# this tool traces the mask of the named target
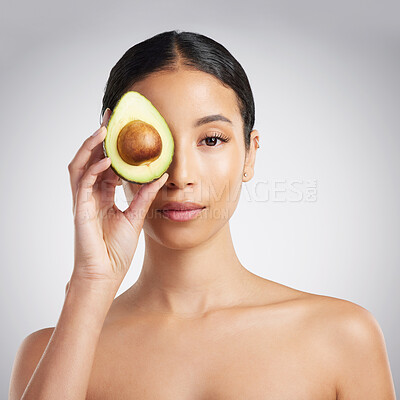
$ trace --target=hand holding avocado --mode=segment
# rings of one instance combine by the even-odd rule
[[[103,141],[107,132],[107,125],[112,110],[106,109],[101,126],[94,134],[85,140],[73,159],[68,166],[70,177],[73,200],[73,208],[75,231],[75,249],[74,268],[71,279],[75,279],[86,282],[91,285],[107,285],[117,291],[130,266],[137,246],[139,235],[143,226],[145,216],[158,191],[164,184],[168,178],[168,174],[164,174],[158,179],[141,186],[132,202],[125,211],[120,211],[114,202],[115,188],[119,181],[119,177],[109,168],[111,162],[109,158],[104,158],[103,147]]]

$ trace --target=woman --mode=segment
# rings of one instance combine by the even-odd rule
[[[23,340],[15,360],[10,387],[10,399],[161,399],[214,399],[300,399],[395,399],[394,389],[383,336],[378,324],[369,311],[349,301],[299,291],[252,274],[240,263],[233,245],[228,222],[238,203],[241,185],[253,177],[259,134],[254,128],[254,102],[250,86],[243,68],[224,47],[209,38],[195,33],[172,31],[157,35],[130,48],[111,70],[103,100],[103,122],[95,135],[87,138],[69,165],[74,208],[75,236],[75,263],[57,326],[34,332]],[[166,120],[174,137],[175,155],[166,173],[153,183],[141,185],[119,180],[110,167],[110,161],[103,156],[102,145],[110,115],[120,97],[128,90],[136,91],[148,98]],[[131,264],[142,227],[145,235],[145,255],[141,273],[136,283],[118,297],[114,298]],[[114,204],[115,187],[122,183],[129,205],[123,213]],[[179,220],[184,211],[168,211],[189,205],[201,209],[191,220]]]

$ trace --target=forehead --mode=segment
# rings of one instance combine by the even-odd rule
[[[224,86],[218,79],[211,75],[201,71],[185,69],[182,68],[176,71],[165,71],[153,73],[144,79],[134,84],[130,89],[139,92],[149,99],[152,103],[169,122],[173,123],[178,117],[181,122],[193,123],[193,119],[202,117],[213,114],[222,114],[231,120],[234,126],[240,128],[242,122],[237,100],[236,93],[229,87]]]

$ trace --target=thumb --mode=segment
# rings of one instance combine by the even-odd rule
[[[151,204],[155,198],[159,190],[165,183],[169,177],[169,173],[164,173],[160,178],[150,183],[142,185],[127,209],[123,212],[126,217],[137,231],[140,232],[144,219],[149,209]]]

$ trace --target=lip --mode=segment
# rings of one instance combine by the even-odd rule
[[[199,214],[203,211],[204,208],[200,209],[182,210],[179,211],[177,210],[160,210],[161,214],[165,217],[171,220],[176,221],[187,221],[193,219]]]
[[[169,210],[178,211],[183,211],[201,209],[206,208],[202,205],[197,203],[191,202],[168,202],[161,207],[160,211],[165,211]]]
[[[165,217],[171,220],[176,221],[187,221],[193,219],[205,209],[206,207],[196,203],[190,202],[171,202],[164,204],[162,208],[156,211],[158,211]]]

